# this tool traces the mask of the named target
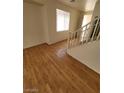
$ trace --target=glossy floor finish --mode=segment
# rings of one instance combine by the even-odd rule
[[[48,46],[50,45],[44,44],[40,45],[30,48],[24,50],[24,82],[23,80],[24,86],[24,93],[99,93],[100,87],[100,80],[99,82],[100,77],[99,74],[96,73],[87,67],[71,57],[67,54],[66,53],[66,42],[64,41],[65,42],[61,42]]]

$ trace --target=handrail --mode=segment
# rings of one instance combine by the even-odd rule
[[[90,22],[82,27],[78,29],[75,31],[69,31],[68,38],[68,45],[67,43],[69,49],[70,48],[71,48],[75,46],[81,45],[88,42],[96,40],[99,40],[100,36],[100,32],[99,28],[100,24],[100,18],[96,18]]]
[[[75,31],[69,31],[70,33],[77,32],[90,24],[92,24],[91,26],[94,26],[94,23],[93,25],[92,23],[100,18],[95,18],[94,20],[86,24]]]

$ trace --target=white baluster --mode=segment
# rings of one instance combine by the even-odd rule
[[[99,23],[99,19],[98,18],[96,25],[95,23],[95,27],[93,31],[92,40],[93,41],[96,30]]]
[[[73,46],[81,45],[83,41],[83,44],[85,41],[85,43],[89,42],[90,38],[90,36],[89,31],[90,33],[93,28],[94,23],[93,25],[93,23],[97,20],[97,22],[96,22],[92,37],[91,36],[91,41],[95,39],[93,38],[97,35],[95,35],[97,30],[99,30],[99,19],[96,19],[92,21],[79,29],[73,32],[69,32],[68,35],[68,39],[67,43],[68,43],[67,47],[70,48],[75,47]],[[99,31],[97,38],[96,36],[96,40],[99,40],[100,36],[100,32]]]
[[[99,40],[100,36],[100,31],[97,37],[97,40]]]

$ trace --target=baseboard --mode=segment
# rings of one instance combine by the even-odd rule
[[[53,42],[48,42],[50,43],[46,42],[48,45],[51,45],[62,42],[67,41],[67,39],[64,39],[59,41]]]
[[[23,46],[23,50],[31,48],[44,44],[46,44],[46,42],[38,44],[32,46],[26,47],[24,48]]]
[[[52,43],[45,42],[40,44],[35,45],[28,47],[22,49],[24,50],[35,47],[45,44],[50,45],[56,44],[62,42],[67,41],[67,39],[66,39]]]

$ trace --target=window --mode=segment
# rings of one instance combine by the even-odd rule
[[[59,9],[56,9],[56,19],[57,17],[56,22],[57,23],[56,26],[57,32],[64,31],[68,31],[69,29],[70,13]]]
[[[92,17],[92,15],[84,15],[83,21],[82,22],[82,26],[83,26],[90,22]]]

